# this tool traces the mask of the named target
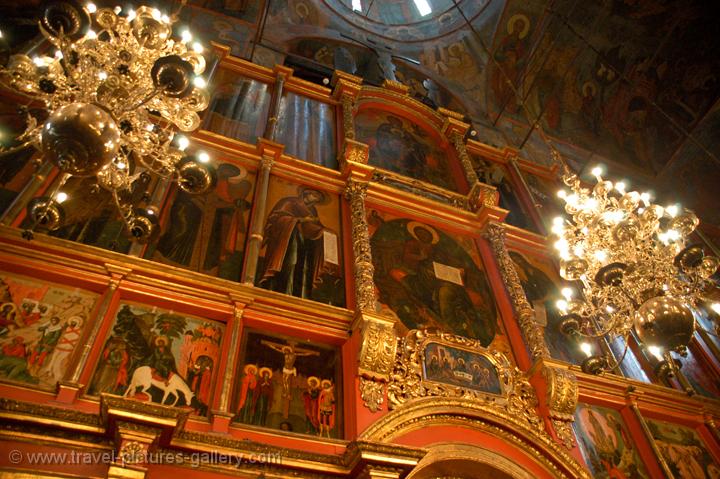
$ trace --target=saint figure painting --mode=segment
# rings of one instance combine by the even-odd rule
[[[266,220],[264,232],[263,248],[264,252],[258,268],[258,285],[263,288],[303,298],[319,301],[338,306],[344,306],[344,287],[341,279],[338,235],[339,225],[339,215],[337,199],[322,191],[308,187],[299,186],[295,195],[281,197],[274,204]]]
[[[140,305],[123,304],[117,313],[110,337],[106,341],[88,391],[92,396],[104,393],[120,395],[134,399],[181,407],[191,406],[196,414],[206,415],[211,398],[213,379],[219,359],[221,341],[224,325],[216,322],[197,319]]]
[[[245,424],[316,436],[337,438],[342,436],[340,425],[341,411],[341,396],[338,390],[340,382],[340,362],[337,350],[323,345],[303,344],[292,338],[271,336],[249,330],[244,339],[242,358],[236,382],[235,416],[234,420]]]
[[[480,341],[483,346],[489,345],[496,336],[497,322],[495,303],[485,274],[458,241],[429,225],[405,219],[386,220],[376,211],[372,211],[369,220],[372,232],[371,242],[375,284],[378,290],[381,307],[389,308],[400,320],[407,329],[438,328],[444,331]]]

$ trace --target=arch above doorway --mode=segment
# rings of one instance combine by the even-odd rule
[[[470,466],[491,472],[493,479],[499,479],[501,472],[513,478],[537,477],[554,478],[590,478],[588,471],[565,449],[547,434],[502,411],[473,399],[428,397],[411,401],[395,409],[374,423],[360,435],[361,440],[393,443],[424,448],[437,454],[428,454],[413,472],[415,474],[432,465],[440,471],[436,477],[443,477],[444,461],[455,460],[450,452],[454,451],[458,461],[470,460],[472,464],[457,462],[458,466]],[[419,475],[416,479],[426,479],[434,476]],[[469,454],[462,459],[462,452]]]

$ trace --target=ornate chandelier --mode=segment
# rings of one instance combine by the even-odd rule
[[[61,227],[64,215],[62,203],[68,196],[60,190],[70,177],[94,178],[96,186],[110,192],[131,238],[142,242],[149,240],[158,232],[155,207],[137,209],[128,199],[134,183],[142,173],[175,180],[184,191],[195,194],[203,193],[212,188],[217,178],[206,153],[185,154],[190,140],[176,132],[191,132],[200,125],[198,112],[207,108],[209,100],[202,74],[206,65],[200,43],[188,44],[193,38],[188,31],[182,31],[178,40],[173,39],[172,25],[177,14],[169,17],[156,9],[144,6],[134,10],[98,8],[91,3],[81,7],[71,0],[48,4],[39,23],[40,31],[54,48],[51,56],[12,55],[6,68],[0,69],[0,76],[5,85],[41,104],[47,112],[47,119],[41,122],[28,114],[26,130],[16,139],[23,143],[16,148],[34,146],[61,171],[59,182],[51,195],[33,200],[28,206],[28,215],[34,225],[25,235],[32,239],[32,230],[39,226],[51,231]]]
[[[710,277],[718,268],[720,260],[713,256],[706,256],[699,245],[686,245],[688,237],[700,223],[695,214],[676,205],[664,207],[651,203],[649,194],[627,191],[624,182],[613,183],[602,178],[600,167],[592,170],[597,182],[592,189],[584,188],[578,178],[565,167],[564,182],[571,191],[561,190],[558,194],[565,202],[565,210],[570,217],[555,217],[553,229],[558,238],[555,243],[560,259],[560,273],[563,278],[576,283],[581,293],[576,298],[572,288],[563,288],[564,299],[556,304],[562,315],[561,328],[564,333],[581,341],[581,348],[588,356],[581,366],[585,372],[596,374],[616,368],[625,356],[631,334],[667,367],[671,376],[676,366],[670,351],[683,355],[695,329],[695,321],[692,310],[703,302],[702,296]],[[608,354],[593,354],[590,338],[604,338],[611,340],[618,337],[625,339],[625,351],[617,361]]]

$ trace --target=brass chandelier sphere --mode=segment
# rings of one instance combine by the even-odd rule
[[[102,107],[92,104],[76,102],[61,107],[52,113],[46,121],[41,133],[42,150],[44,158],[53,162],[61,171],[77,177],[87,177],[95,175],[115,158],[119,149],[121,132],[109,112]]]

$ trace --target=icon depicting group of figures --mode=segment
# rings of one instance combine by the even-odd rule
[[[89,390],[90,394],[108,393],[173,406],[192,407],[197,414],[206,414],[212,393],[213,375],[219,358],[221,337],[225,327],[221,324],[187,317],[146,307],[124,304],[117,314],[111,335],[107,340],[101,354]]]
[[[336,438],[336,394],[333,380],[305,374],[307,361],[320,360],[325,353],[318,350],[299,347],[290,341],[286,344],[261,338],[258,344],[282,357],[282,362],[280,368],[277,361],[273,361],[276,367],[263,365],[263,361],[246,362],[242,368],[238,397],[236,420],[243,423],[288,431]],[[306,363],[298,370],[298,359],[305,359]],[[258,355],[248,354],[246,360]]]
[[[27,278],[4,275],[0,280],[0,378],[12,381],[30,383],[45,387],[55,387],[56,383],[64,378],[70,363],[72,354],[80,340],[91,311],[95,303],[95,296],[77,291],[39,283]]]

